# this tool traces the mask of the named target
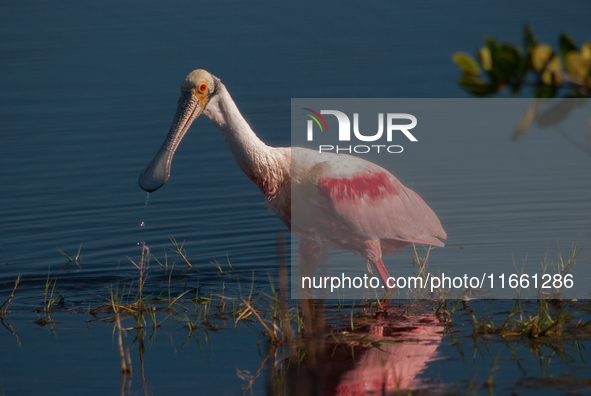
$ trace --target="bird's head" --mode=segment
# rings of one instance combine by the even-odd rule
[[[181,90],[195,95],[199,103],[201,111],[205,108],[210,97],[215,92],[216,84],[216,78],[204,69],[198,69],[191,72],[185,79],[181,85]]]
[[[152,192],[163,186],[167,181],[170,175],[171,165],[172,159],[179,144],[193,122],[204,110],[211,99],[216,93],[216,89],[220,81],[214,76],[205,70],[199,69],[191,72],[181,84],[181,95],[178,102],[176,115],[173,120],[172,125],[164,142],[157,154],[140,175],[139,180],[139,186],[147,192]]]

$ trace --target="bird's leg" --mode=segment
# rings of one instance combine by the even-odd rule
[[[391,288],[388,284],[388,278],[390,278],[390,276],[381,258],[376,261],[373,264],[376,269],[377,273],[385,287],[386,288]]]
[[[373,264],[377,271],[379,276],[385,287],[386,291],[386,299],[384,302],[386,307],[389,303],[389,299],[395,296],[398,290],[395,284],[393,284],[393,281],[387,282],[390,277],[388,272],[381,258],[376,261]]]
[[[298,260],[300,279],[299,279],[301,298],[312,298],[313,294],[312,290],[313,284],[313,277],[319,263],[322,253],[317,241],[300,238],[298,245]],[[310,281],[304,284],[304,278],[309,278]]]
[[[321,239],[317,233],[316,238],[317,243],[320,248],[320,273],[321,279],[327,279],[329,271],[328,256],[328,252],[330,248],[329,241]],[[325,299],[328,298],[328,288],[322,288],[321,293],[318,297],[321,299]]]
[[[384,288],[383,290],[386,291],[386,298],[391,298],[396,294],[397,290],[395,285],[388,286],[388,280],[390,276],[381,258],[382,256],[381,244],[380,241],[368,240],[364,243],[365,251],[365,258],[371,261],[376,270]],[[373,274],[368,264],[368,270],[372,278]],[[386,301],[386,306],[388,303]]]
[[[324,314],[323,305],[314,305],[313,278],[321,259],[325,259],[328,246],[319,246],[319,241],[300,238],[298,246],[298,258],[300,278],[301,313],[306,335],[305,339],[309,346],[314,345],[319,341],[323,340],[324,330]],[[303,281],[304,277],[310,278],[310,283]],[[312,353],[312,359],[314,359],[316,354]],[[309,348],[308,351],[314,350],[314,348]]]

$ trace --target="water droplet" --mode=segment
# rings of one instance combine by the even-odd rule
[[[145,222],[142,221],[140,225],[142,228],[145,224]]]
[[[145,206],[148,206],[149,196],[150,198],[150,194],[148,191],[145,203]]]

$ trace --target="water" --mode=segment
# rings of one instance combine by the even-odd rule
[[[222,79],[250,124],[268,145],[290,145],[290,99],[300,97],[467,97],[456,84],[458,69],[450,60],[453,50],[475,51],[488,33],[502,40],[520,42],[523,22],[530,21],[541,39],[555,46],[558,34],[566,29],[578,43],[590,38],[587,20],[589,5],[584,1],[568,3],[502,2],[495,5],[449,4],[326,4],[210,3],[185,2],[165,6],[158,2],[49,3],[26,1],[2,4],[0,16],[0,182],[0,303],[9,296],[19,273],[22,277],[11,307],[10,324],[24,344],[20,348],[10,330],[2,330],[1,382],[6,393],[61,393],[65,389],[95,390],[96,394],[119,390],[118,354],[111,342],[112,327],[94,323],[87,339],[85,308],[103,304],[111,285],[129,285],[138,275],[130,260],[139,261],[143,240],[160,262],[183,270],[173,288],[219,286],[218,270],[209,262],[215,258],[227,269],[226,254],[236,271],[262,289],[268,284],[268,273],[276,274],[278,233],[285,229],[279,220],[265,209],[258,189],[240,172],[215,127],[207,119],[199,118],[177,151],[168,185],[153,194],[149,207],[136,179],[160,146],[174,114],[180,81],[192,70],[203,67]],[[235,356],[240,356],[237,367],[255,372],[261,360],[256,353],[257,332],[222,330],[209,353],[192,343],[183,349],[158,338],[152,350],[161,377],[147,375],[153,394],[185,389],[189,377],[210,393],[239,394],[243,381],[236,377]],[[440,250],[442,262],[465,265],[469,246],[488,246],[508,258],[520,245],[504,236],[507,229],[515,225],[451,204],[461,186],[467,199],[481,187],[478,179],[463,179],[459,162],[448,162],[439,182],[420,172],[402,168],[399,177],[409,183],[423,183],[421,193],[457,236],[448,250]],[[577,182],[561,184],[563,200],[547,218],[559,218],[571,202],[581,204],[580,218],[555,228],[551,238],[540,242],[542,250],[558,241],[567,245],[588,225],[589,157],[556,134],[549,136],[533,135],[510,146],[529,161],[528,145],[556,148],[548,153],[549,182],[565,181],[559,176],[569,171]],[[56,331],[35,324],[43,304],[48,267],[52,278],[57,276],[58,304],[77,313],[53,315],[60,322]],[[526,195],[516,204],[506,191],[490,192],[486,205],[503,208],[509,214],[531,209]],[[156,294],[164,290],[169,278],[153,258],[146,289]],[[528,175],[504,167],[502,177],[509,177],[527,193]],[[182,258],[172,252],[171,236],[181,244],[194,268],[186,270]],[[486,177],[500,177],[486,164],[498,164],[498,157],[481,158]],[[444,337],[442,356],[454,356],[452,340]],[[94,374],[97,382],[73,385],[85,372]],[[82,243],[79,261],[67,265],[57,246],[73,259]],[[460,380],[441,371],[442,382]],[[187,331],[180,323],[170,333]],[[546,226],[532,220],[531,229]],[[52,363],[32,370],[31,364]],[[428,367],[426,376],[438,376]],[[469,149],[462,153],[473,162]]]
[[[3,355],[12,361],[11,365],[3,365],[2,380],[6,393],[44,394],[83,393],[92,392],[117,394],[122,386],[121,372],[116,351],[111,349],[113,328],[102,323],[85,323],[84,317],[65,313],[52,316],[57,323],[42,327],[31,322],[29,315],[16,314],[11,316],[10,324],[17,329],[27,327],[32,329],[21,335],[22,347],[14,339],[2,337]],[[127,378],[125,389],[131,388],[128,394],[142,393],[142,375],[146,379],[144,387],[149,394],[169,393],[173,383],[176,392],[188,393],[197,389],[207,389],[217,394],[237,394],[245,383],[235,375],[237,369],[248,370],[258,366],[260,359],[257,349],[258,330],[244,328],[237,334],[231,329],[199,334],[199,345],[197,337],[187,340],[188,331],[172,323],[162,324],[166,331],[159,331],[143,341],[146,347],[142,371],[141,363],[137,351],[139,340],[129,333],[124,342],[135,345],[132,366],[135,372],[131,380]],[[236,354],[242,356],[238,362],[235,358]]]

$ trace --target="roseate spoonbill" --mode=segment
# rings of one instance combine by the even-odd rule
[[[320,259],[330,245],[350,251],[372,263],[386,286],[389,275],[382,261],[382,255],[390,255],[414,243],[428,244],[443,247],[441,240],[447,237],[437,216],[415,192],[406,187],[389,172],[374,163],[347,154],[321,153],[307,148],[271,147],[261,141],[241,114],[223,83],[209,72],[200,69],[191,72],[181,84],[181,94],[173,123],[161,148],[139,177],[139,186],[147,192],[154,192],[168,181],[173,154],[193,121],[202,113],[217,126],[240,168],[258,186],[265,197],[267,205],[299,239],[298,251],[301,276],[313,276]]]

